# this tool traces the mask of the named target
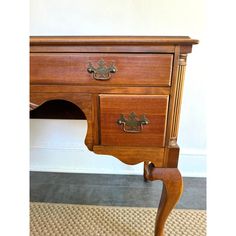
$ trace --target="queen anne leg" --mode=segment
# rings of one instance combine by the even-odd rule
[[[149,180],[159,180],[163,181],[163,185],[161,198],[160,201],[156,218],[155,229],[155,236],[164,236],[164,226],[167,219],[170,213],[175,206],[179,199],[182,193],[183,189],[183,182],[182,177],[178,169],[176,168],[155,168],[153,164],[151,164],[153,163],[149,164],[146,170],[146,178]]]

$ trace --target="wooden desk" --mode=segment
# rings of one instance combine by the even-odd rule
[[[183,187],[182,177],[177,167],[178,163],[179,151],[177,140],[182,92],[187,54],[191,52],[193,43],[197,45],[198,41],[185,37],[126,37],[31,37],[30,42],[30,96],[31,108],[37,110],[41,105],[50,101],[66,101],[76,105],[88,122],[88,128],[85,143],[88,149],[98,154],[107,154],[115,157],[127,164],[136,164],[144,161],[144,180],[163,180],[162,194],[157,214],[155,232],[155,236],[162,236],[166,219],[181,195]]]

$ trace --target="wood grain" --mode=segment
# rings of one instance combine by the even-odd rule
[[[180,113],[182,100],[183,86],[184,82],[186,65],[186,61],[187,55],[185,54],[180,54],[178,62],[178,69],[176,81],[176,86],[173,87],[174,99],[173,97],[174,102],[173,107],[173,111],[171,119],[170,136],[169,141],[169,145],[174,146],[177,144],[177,140],[179,124]]]
[[[70,45],[68,46],[77,45],[97,45],[95,46],[102,45],[143,45],[182,45],[189,45],[198,44],[199,40],[192,39],[188,36],[91,36],[36,36],[30,36],[30,46],[41,45],[39,46],[48,45],[58,46],[61,45]]]
[[[31,84],[74,84],[107,86],[114,85],[152,85],[169,86],[171,81],[172,61],[172,54],[128,54],[85,53],[81,54],[77,53],[31,53],[30,60],[30,80]],[[118,71],[112,75],[112,79],[105,81],[100,81],[93,79],[93,77],[87,70],[90,61],[96,69],[98,66],[97,62],[101,59],[105,60],[106,66],[108,66],[113,62]]]
[[[124,146],[107,146],[99,145],[93,147],[93,150],[96,154],[111,155],[117,158],[121,161],[127,164],[133,165],[145,161],[150,161],[155,164],[156,167],[161,167],[163,166],[164,154],[164,148],[148,147],[142,147]]]
[[[181,175],[178,169],[176,168],[155,168],[153,164],[151,163],[146,171],[146,178],[149,180],[159,180],[163,181],[163,185],[161,199],[158,208],[157,216],[156,217],[155,232],[154,236],[164,236],[164,226],[167,219],[170,213],[178,201],[183,191],[183,180]]]
[[[162,147],[164,146],[166,125],[166,120],[168,105],[168,96],[162,95],[100,95],[100,118],[101,140],[101,145],[133,146],[151,146]],[[122,114],[128,117],[131,112],[135,112],[138,116],[145,115],[150,122],[149,124],[144,126],[142,131],[138,133],[128,133],[123,131],[123,127],[117,124],[117,120],[119,119],[121,114]]]
[[[59,52],[68,53],[68,52],[75,53],[88,53],[86,52],[93,53],[128,53],[174,53],[175,47],[174,45],[161,45],[163,46],[157,45],[135,45],[131,47],[130,46],[120,45],[59,45],[55,47],[55,45],[34,45],[30,47],[30,52],[35,52],[37,53],[42,52],[47,53],[45,52],[61,53]],[[186,51],[187,47],[181,47],[182,49]]]
[[[185,73],[186,65],[186,61],[187,55],[180,54],[178,70],[177,79],[178,82],[177,83],[175,94],[175,99],[174,112],[173,123],[171,131],[171,138],[177,139],[178,131],[178,127],[180,114],[180,110],[182,99],[183,86],[184,82]]]
[[[121,85],[117,87],[113,86],[87,86],[83,85],[83,86],[76,85],[70,86],[72,85],[31,85],[30,88],[31,92],[62,92],[67,93],[65,92],[75,93],[79,93],[100,94],[140,94],[161,95],[169,95],[170,93],[170,87],[137,87],[123,86]]]
[[[176,46],[175,50],[173,68],[172,73],[172,77],[171,84],[169,102],[168,113],[167,124],[166,137],[166,141],[165,146],[167,147],[169,146],[171,129],[173,121],[174,112],[175,96],[176,86],[178,81],[177,80],[178,67],[179,59],[180,48]]]
[[[173,146],[165,147],[164,156],[164,163],[163,167],[173,168],[177,168],[178,166],[179,154],[179,150],[180,150],[178,145]]]

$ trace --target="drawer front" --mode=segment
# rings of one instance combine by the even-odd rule
[[[141,54],[135,53],[131,54],[103,53],[31,53],[30,60],[30,78],[31,84],[72,84],[95,85],[147,85],[170,86],[173,56],[172,54]]]
[[[130,146],[150,146],[163,147],[165,142],[165,135],[167,118],[168,102],[168,95],[100,95],[100,125],[101,145]]]

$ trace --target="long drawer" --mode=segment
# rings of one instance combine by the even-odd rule
[[[57,84],[64,85],[62,84],[83,85],[115,85],[124,86],[130,85],[171,86],[171,79],[173,59],[173,54],[152,54],[130,53],[31,53],[30,58],[30,80],[31,84]]]

